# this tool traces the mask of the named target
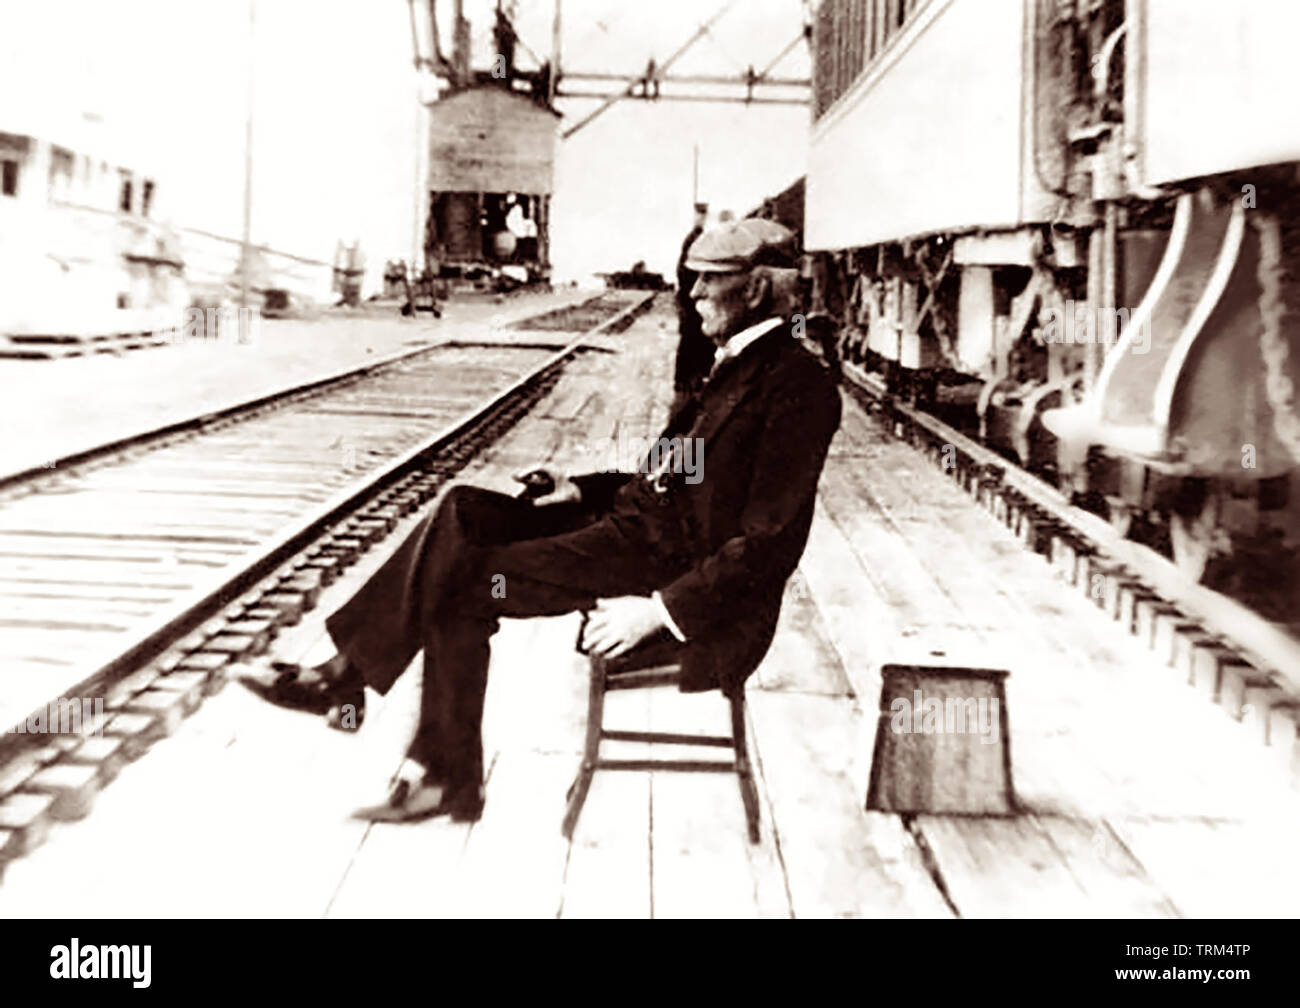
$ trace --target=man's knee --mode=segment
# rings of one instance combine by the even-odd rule
[[[448,515],[463,516],[471,513],[482,505],[485,498],[491,496],[492,492],[467,484],[457,484],[448,489],[442,499],[438,510],[440,515]]]
[[[456,529],[462,535],[472,541],[484,540],[491,541],[499,538],[503,531],[509,527],[514,510],[514,500],[505,495],[476,486],[459,484],[450,488],[444,495],[436,512],[436,521],[443,527]]]

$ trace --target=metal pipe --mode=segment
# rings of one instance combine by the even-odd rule
[[[557,96],[561,70],[562,28],[561,11],[561,0],[554,0],[554,15],[552,29],[552,40],[551,71],[549,76],[548,103],[553,105]]]
[[[1116,313],[1117,281],[1117,235],[1118,207],[1112,199],[1103,204],[1103,223],[1097,255],[1096,267],[1099,271],[1096,287],[1097,302],[1092,305],[1091,322],[1092,330],[1085,346],[1085,386],[1090,390],[1096,381],[1102,365],[1102,345],[1113,350],[1114,341],[1102,342],[1109,334],[1112,321],[1119,319]]]
[[[428,14],[430,22],[430,30],[432,46],[432,57],[435,72],[450,77],[450,64],[441,49],[440,36],[437,17],[437,0],[428,0]]]
[[[731,76],[705,75],[690,75],[676,76],[659,73],[652,78],[659,83],[673,83],[694,84],[698,83],[747,85],[751,83],[772,86],[807,87],[812,83],[808,78],[767,78],[760,73],[751,78],[747,73]],[[624,74],[581,72],[565,73],[567,79],[586,81],[621,81],[640,85],[648,79],[645,75],[640,76]]]
[[[806,38],[805,33],[801,32],[796,37],[789,42],[758,74],[759,78],[764,78],[784,57],[802,41]]]
[[[679,95],[662,93],[656,96],[652,95],[650,100],[671,100],[695,102],[712,102],[750,104],[774,104],[806,106],[809,101],[805,98],[769,98],[733,96]],[[606,99],[612,96],[599,92],[581,92],[559,91],[557,97],[564,98],[587,99]],[[640,98],[640,95],[620,94],[613,96],[615,101],[627,98]],[[566,137],[577,131],[578,127],[574,127],[563,135]]]
[[[453,79],[456,87],[467,87],[471,84],[470,24],[464,16],[464,0],[455,0],[454,11],[455,23],[454,30]]]
[[[698,205],[699,199],[699,189],[698,185],[699,179],[699,146],[697,142],[693,147],[693,197],[692,201],[693,205]]]
[[[1115,50],[1120,39],[1127,33],[1128,24],[1126,20],[1109,34],[1100,50],[1097,61],[1093,69],[1094,85],[1094,98],[1099,102],[1104,100],[1110,77],[1110,64]]]
[[[736,0],[726,0],[708,20],[699,26],[695,33],[666,60],[659,68],[656,79],[710,30],[713,25],[735,4]],[[633,96],[636,83],[628,85],[623,93],[611,96],[599,95],[590,95],[586,97],[606,98],[604,103],[562,134],[562,139],[567,139],[593,121],[624,97]]]
[[[251,234],[253,119],[254,112],[255,26],[255,0],[249,0],[249,19],[247,97],[245,140],[245,170],[243,204],[242,237],[240,277],[240,327],[245,327],[249,308],[249,296],[251,257]]]
[[[428,211],[427,182],[424,169],[425,148],[427,143],[426,135],[429,113],[417,94],[417,100],[414,104],[416,142],[415,146],[414,183],[414,205],[411,257],[409,267],[409,274],[413,281],[418,272],[418,268],[423,250],[425,225],[425,215]]]
[[[412,41],[414,67],[418,71],[424,67],[426,61],[421,54],[420,40],[415,12],[415,0],[408,0],[408,10]]]
[[[1094,81],[1093,96],[1100,113],[1100,105],[1104,102],[1110,79],[1112,60],[1120,39],[1128,35],[1129,23],[1127,19],[1110,33],[1100,49],[1096,65],[1093,70]],[[1131,148],[1133,143],[1131,134],[1136,131],[1136,125],[1130,122],[1126,115],[1126,137],[1124,143],[1126,149],[1120,151],[1125,181],[1133,194],[1146,199],[1157,199],[1166,195],[1158,188],[1144,185],[1138,175],[1136,165],[1127,148]],[[1128,101],[1128,88],[1126,79],[1126,113],[1130,107],[1136,108],[1136,104]],[[1136,57],[1130,53],[1125,62],[1130,62]]]

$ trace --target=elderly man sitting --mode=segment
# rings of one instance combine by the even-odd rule
[[[483,807],[481,722],[491,639],[500,619],[588,611],[583,648],[613,658],[659,633],[682,640],[682,689],[739,689],[770,647],[785,584],[803,552],[811,522],[817,483],[841,410],[837,385],[819,359],[798,341],[802,319],[785,317],[794,252],[791,232],[772,222],[746,219],[727,223],[702,234],[689,249],[688,266],[699,274],[692,291],[706,333],[718,347],[712,372],[701,389],[672,415],[659,444],[691,444],[697,463],[687,478],[677,452],[655,453],[639,474],[610,473],[554,479],[558,490],[534,502],[467,486],[453,487],[385,563],[325,625],[339,653],[320,667],[298,671],[269,691],[270,700],[305,710],[352,704],[359,717],[367,684],[384,694],[423,648],[421,718],[404,767],[385,802],[357,813],[374,820],[411,821],[445,813],[460,821],[477,819]]]

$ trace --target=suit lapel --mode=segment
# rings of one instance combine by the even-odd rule
[[[724,365],[726,370],[719,372],[701,392],[699,407],[687,436],[698,438],[707,443],[744,402],[754,395],[781,339],[788,338],[788,330],[783,324],[761,337],[736,359]]]
[[[698,398],[700,393],[696,393],[688,397],[668,419],[665,427],[663,436],[679,435],[689,430],[699,412],[699,403]]]

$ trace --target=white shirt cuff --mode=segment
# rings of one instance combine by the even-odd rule
[[[678,641],[685,643],[687,639],[673,619],[662,599],[660,592],[654,591],[651,597],[658,607],[662,619],[665,625]]]

